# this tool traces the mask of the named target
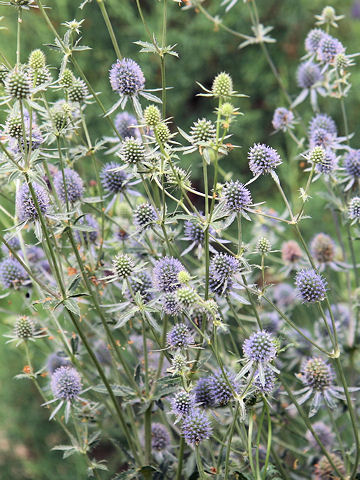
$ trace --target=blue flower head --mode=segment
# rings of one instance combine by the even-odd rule
[[[77,370],[72,367],[66,366],[61,366],[53,373],[51,381],[51,387],[54,397],[61,400],[75,400],[79,396],[82,387],[81,378]]]
[[[254,144],[249,151],[248,156],[249,163],[249,167],[254,176],[270,173],[272,171],[279,165],[282,163],[279,155],[275,149],[264,144]]]
[[[326,282],[321,275],[316,272],[312,269],[308,269],[306,270],[302,270],[297,273],[295,282],[297,287],[298,291],[300,297],[304,303],[314,303],[319,302],[325,299],[326,293]]]
[[[133,59],[124,58],[121,60],[118,59],[116,63],[113,64],[109,72],[110,82],[112,89],[122,95],[133,96],[143,89],[145,84],[145,77],[140,67]]]

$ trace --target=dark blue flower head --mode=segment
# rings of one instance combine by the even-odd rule
[[[16,205],[18,216],[20,221],[30,221],[38,219],[38,212],[36,208],[35,203],[31,194],[28,184],[24,183],[19,189],[16,196]],[[49,207],[49,198],[47,192],[44,187],[38,184],[34,183],[32,184],[37,201],[39,209],[42,214],[46,213]]]
[[[285,131],[293,126],[294,116],[293,112],[283,107],[280,107],[275,110],[273,117],[272,124],[275,130],[280,130]]]
[[[222,195],[225,200],[225,204],[227,208],[230,212],[241,212],[248,209],[252,204],[252,198],[249,189],[238,180],[232,181],[226,183],[222,191]]]
[[[185,239],[194,242],[198,245],[202,245],[204,241],[204,235],[205,237],[204,231],[200,224],[195,221],[191,220],[186,220],[184,224],[184,227]]]
[[[163,292],[172,292],[176,290],[181,286],[178,280],[178,274],[185,269],[179,260],[172,257],[166,256],[156,261],[154,266],[153,273],[153,282],[154,288]]]
[[[81,391],[82,387],[81,378],[78,372],[73,367],[65,366],[61,366],[53,373],[51,381],[51,387],[53,394],[57,399],[69,401],[74,400],[78,397]]]
[[[221,280],[215,273],[210,271],[209,274],[209,287],[211,291],[215,294],[219,295],[221,297],[226,297],[231,291],[234,284],[232,277],[230,277],[224,280]]]
[[[318,49],[319,45],[319,44],[322,39],[326,34],[323,30],[317,28],[310,30],[305,40],[305,50],[310,53],[316,53]]]
[[[137,125],[137,121],[135,117],[128,112],[124,111],[116,115],[114,121],[115,128],[123,139],[127,137],[139,137],[140,135],[139,129],[134,125]]]
[[[210,377],[201,377],[197,382],[193,390],[195,397],[195,402],[200,406],[206,408],[214,406],[214,400],[212,394],[211,388]]]
[[[226,371],[227,380],[220,369],[219,370],[209,377],[209,384],[210,394],[213,400],[214,406],[219,407],[226,406],[233,397],[234,393],[238,393],[238,386],[235,380],[235,374],[230,371]]]
[[[181,306],[179,303],[175,294],[171,292],[168,292],[163,295],[162,299],[162,303],[164,311],[167,315],[175,316],[176,315],[181,312]]]
[[[305,89],[309,89],[317,83],[323,80],[323,76],[319,66],[311,61],[303,62],[298,68],[297,73],[297,80],[299,87]]]
[[[320,146],[324,148],[325,152],[326,151],[332,147],[336,138],[336,136],[328,131],[322,128],[318,128],[313,130],[309,139],[310,150]]]
[[[10,288],[20,286],[24,281],[28,279],[28,274],[22,266],[16,259],[10,258],[6,258],[0,262],[0,281],[5,288]]]
[[[128,175],[124,170],[118,170],[121,165],[116,162],[108,162],[102,169],[100,173],[101,182],[104,189],[110,193],[114,193],[114,194],[125,191],[127,183]],[[118,169],[115,171],[113,170]]]
[[[333,119],[328,115],[319,113],[314,116],[311,120],[309,124],[309,137],[311,137],[316,130],[321,129],[322,129],[335,136],[337,136],[337,128],[335,123]]]
[[[322,38],[319,43],[317,52],[319,60],[324,63],[332,63],[337,55],[340,53],[344,53],[345,49],[339,40],[335,38],[330,35],[326,34]]]
[[[319,274],[312,269],[308,269],[306,270],[302,270],[297,273],[295,282],[299,293],[300,297],[304,303],[314,303],[319,302],[325,299],[326,295],[326,286],[327,284],[320,274]]]
[[[352,176],[353,177],[360,177],[360,149],[356,150],[355,149],[351,149],[348,153],[345,154],[344,161],[344,167],[348,175]]]
[[[267,367],[264,368],[264,382],[262,383],[260,378],[259,371],[256,371],[254,376],[255,380],[254,381],[254,385],[257,391],[262,393],[264,394],[268,394],[272,393],[275,387],[276,376],[273,370],[267,366]]]
[[[243,346],[243,351],[245,356],[251,361],[264,363],[272,361],[277,355],[277,348],[275,339],[272,334],[268,332],[263,330],[258,331],[253,333],[249,338],[244,341]]]
[[[240,264],[239,260],[231,255],[223,253],[217,253],[212,257],[209,268],[213,278],[217,278],[220,281],[224,281],[228,279],[237,272],[238,272],[240,268]]]
[[[275,149],[264,144],[254,144],[249,151],[248,156],[249,163],[249,167],[254,176],[269,173],[282,163],[279,155]]]
[[[183,390],[176,393],[173,398],[171,402],[172,406],[172,410],[176,415],[181,416],[188,416],[194,407],[195,402],[193,396],[188,392]]]
[[[99,225],[96,219],[90,214],[87,214],[79,220],[77,224],[92,229],[89,231],[85,231],[75,230],[74,232],[75,238],[78,243],[84,242],[86,246],[90,243],[94,243],[97,241],[99,233]]]
[[[153,423],[151,427],[152,442],[152,448],[157,451],[161,451],[166,449],[170,444],[170,436],[168,431],[165,426],[159,423]]]
[[[84,187],[83,182],[79,174],[74,170],[69,168],[65,168],[64,170],[65,186],[62,171],[57,172],[54,177],[54,186],[58,196],[60,200],[64,203],[66,203],[66,199],[71,203],[75,203],[76,201],[81,199],[84,191]]]
[[[205,412],[199,409],[195,409],[183,420],[182,429],[182,433],[187,443],[192,446],[197,446],[203,441],[209,438],[212,434],[212,429],[211,424]]]
[[[135,95],[144,88],[145,82],[145,78],[141,69],[137,63],[131,59],[126,58],[119,60],[113,64],[109,72],[110,82],[112,89],[122,95],[131,96]]]
[[[149,274],[144,271],[139,271],[136,275],[129,277],[129,280],[133,294],[139,293],[144,303],[148,303],[153,297],[153,294],[151,290],[152,286],[152,280]],[[132,296],[130,292],[127,292],[127,297],[132,300]]]
[[[192,338],[191,333],[189,329],[186,324],[181,323],[176,325],[168,332],[167,337],[167,342],[170,347],[174,349],[181,348],[185,348],[189,346],[192,342]]]

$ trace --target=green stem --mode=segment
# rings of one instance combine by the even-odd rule
[[[229,434],[229,438],[228,440],[226,453],[225,464],[225,473],[224,480],[228,480],[229,472],[230,465],[229,464],[230,455],[232,439],[233,437],[235,426],[239,412],[239,402],[237,402],[235,413],[232,422]]]
[[[199,447],[200,446],[195,446],[196,461],[200,480],[206,480],[205,472],[204,469],[200,454]]]
[[[181,436],[180,439],[179,451],[178,456],[178,463],[177,467],[176,476],[175,480],[181,480],[182,470],[183,461],[185,444],[185,440],[183,436]]]
[[[97,0],[97,3],[103,16],[105,23],[115,51],[117,58],[121,61],[122,57],[115,34],[113,30],[112,25],[105,6],[103,0]]]

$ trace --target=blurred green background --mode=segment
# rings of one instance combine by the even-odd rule
[[[239,40],[223,31],[214,31],[213,25],[200,14],[193,10],[183,11],[176,2],[169,0],[167,44],[175,44],[180,58],[167,57],[167,84],[173,87],[168,93],[167,116],[173,117],[176,124],[186,130],[194,120],[203,116],[211,117],[215,105],[212,101],[196,96],[199,90],[195,81],[210,87],[213,77],[220,71],[228,71],[232,75],[236,90],[249,95],[249,99],[241,99],[236,103],[245,114],[234,126],[232,143],[243,146],[224,160],[223,169],[232,170],[237,177],[249,178],[245,153],[254,142],[265,142],[277,148],[285,159],[294,153],[294,145],[281,134],[272,135],[271,119],[275,107],[287,105],[258,45],[238,50]],[[61,443],[61,434],[55,424],[48,422],[46,409],[40,408],[40,399],[30,383],[13,379],[21,371],[25,363],[23,350],[7,344],[3,338],[0,344],[0,478],[6,480],[62,480],[86,478],[81,460],[74,456],[63,462],[59,453],[50,451],[51,446]],[[303,40],[314,22],[314,17],[328,3],[322,0],[258,0],[258,6],[262,23],[275,27],[271,35],[278,41],[268,47],[288,91],[294,96],[299,92],[296,82],[296,70],[300,57],[304,54]],[[74,19],[85,19],[82,27],[83,43],[93,49],[79,53],[77,57],[95,90],[101,93],[101,99],[108,109],[117,98],[108,84],[108,70],[116,58],[100,12],[95,1],[86,5],[83,10],[79,10],[80,1],[60,0],[48,0],[49,14],[57,30],[66,31],[60,23]],[[158,59],[151,55],[138,52],[137,40],[148,41],[133,0],[107,0],[106,4],[123,56],[134,58],[144,70],[148,88],[160,87],[160,72]],[[46,46],[54,41],[38,10],[25,11],[22,32],[22,61],[26,59],[32,49],[43,48],[47,55],[49,65],[59,67],[60,55]],[[347,48],[347,53],[354,53],[359,46],[360,24],[360,2],[344,0],[329,3],[347,17],[341,22],[337,35]],[[16,31],[16,10],[12,7],[0,6],[0,15],[5,16],[0,25],[7,28],[0,31],[0,51],[13,64],[15,59]],[[16,294],[0,301],[0,335],[7,333],[17,313],[22,312],[25,299]],[[241,1],[223,18],[226,25],[245,34],[251,34],[247,6]],[[157,35],[161,33],[162,3],[154,0],[141,0],[145,16],[151,30]],[[352,146],[359,146],[358,134],[358,106],[360,99],[360,88],[353,88],[350,93],[349,120],[350,128],[355,134]],[[110,134],[95,105],[89,107],[87,112],[92,138]],[[341,131],[342,127],[339,104],[336,100],[321,100],[321,109],[334,116]],[[266,199],[272,184],[266,180],[256,184],[256,202]],[[213,13],[224,12],[219,0],[212,0],[203,4]],[[360,69],[355,66],[352,70],[352,82],[357,86],[360,81]],[[311,111],[307,104],[300,107],[306,122],[311,118]],[[294,174],[285,161],[281,173],[289,178]],[[196,176],[198,158],[194,156],[188,160]],[[44,363],[44,358],[36,358],[39,367]]]

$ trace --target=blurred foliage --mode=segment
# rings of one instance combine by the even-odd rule
[[[175,49],[179,54],[179,58],[167,57],[167,85],[175,87],[168,91],[167,115],[175,118],[177,123],[185,129],[198,118],[211,116],[215,105],[210,101],[196,96],[199,90],[196,81],[210,87],[213,77],[220,71],[228,71],[232,75],[236,90],[249,95],[249,99],[240,99],[237,106],[245,113],[234,126],[232,143],[243,146],[226,158],[222,167],[240,177],[249,178],[245,152],[255,142],[265,142],[277,147],[285,161],[281,172],[285,180],[294,180],[300,169],[295,173],[285,160],[295,154],[294,144],[281,133],[272,136],[271,118],[276,107],[287,105],[259,45],[251,46],[242,50],[238,48],[239,40],[223,31],[215,31],[213,25],[203,15],[192,10],[183,11],[176,2],[169,0],[167,44],[177,44]],[[32,385],[12,379],[24,367],[23,354],[3,341],[0,351],[0,363],[6,367],[0,370],[0,464],[1,478],[48,480],[82,479],[82,461],[74,456],[63,463],[58,452],[49,451],[62,437],[56,425],[48,422],[46,410],[39,407],[40,400]],[[299,91],[296,82],[296,70],[299,60],[304,53],[303,42],[307,32],[313,26],[314,16],[328,3],[322,0],[258,0],[261,23],[275,27],[271,35],[278,41],[267,47],[289,93],[295,97]],[[116,60],[113,48],[96,2],[86,4],[83,10],[79,10],[80,1],[55,0],[48,2],[48,13],[58,31],[65,31],[61,24],[68,20],[85,18],[82,28],[83,43],[93,49],[79,53],[77,58],[96,91],[100,92],[104,104],[108,109],[116,99],[107,80],[109,67]],[[135,58],[145,72],[148,88],[158,88],[161,83],[158,60],[155,56],[138,52],[137,40],[148,41],[134,0],[107,0],[106,4],[123,56]],[[54,40],[37,9],[24,13],[22,33],[22,61],[35,48],[44,48],[50,65],[59,65],[59,55],[46,46]],[[356,5],[360,17],[360,6],[357,2],[334,0],[330,3],[338,13],[346,15],[336,34],[347,48],[348,53],[357,52],[360,30],[360,22],[354,13]],[[0,13],[4,18],[1,25],[7,29],[1,30],[1,54],[14,64],[16,39],[16,12],[14,8],[1,6]],[[229,27],[246,34],[251,34],[247,5],[240,1],[222,20]],[[154,0],[140,0],[149,29],[159,35],[161,31],[162,3]],[[360,102],[360,89],[353,88],[347,101],[350,130],[355,133],[353,145],[359,147],[356,105]],[[105,123],[94,104],[88,110],[90,129],[95,137],[110,134]],[[326,99],[320,101],[321,109],[332,115],[343,132],[342,121],[338,101]],[[7,309],[17,310],[16,306],[2,303],[0,335],[7,332],[15,316],[8,314]],[[263,181],[256,184],[255,201],[263,201],[274,187],[271,182]],[[224,13],[219,0],[211,0],[204,4],[212,14]],[[312,114],[306,102],[299,109],[307,123]],[[352,70],[352,83],[360,85],[360,69],[355,66]],[[188,156],[194,174],[200,167],[197,156]],[[297,197],[297,191],[291,191],[292,198]],[[325,212],[320,211],[317,215],[323,216]],[[289,181],[290,187],[297,181]]]

